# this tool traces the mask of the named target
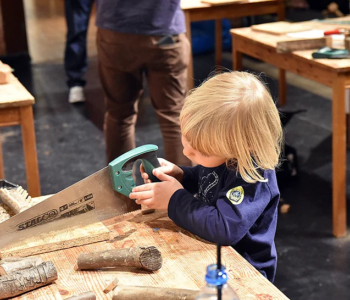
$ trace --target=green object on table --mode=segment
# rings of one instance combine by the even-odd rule
[[[347,58],[350,58],[350,55],[348,50],[346,49],[336,49],[328,47],[324,47],[311,54],[314,59],[320,58],[337,59]]]
[[[132,188],[136,186],[135,181],[135,173],[134,164],[139,160],[140,160],[146,173],[149,175],[149,179],[153,182],[159,182],[160,180],[153,175],[152,172],[154,168],[160,167],[156,152],[157,152],[159,146],[148,144],[150,145],[144,145],[127,152],[109,163],[110,174],[112,179],[114,189],[119,192],[127,196],[131,193]]]

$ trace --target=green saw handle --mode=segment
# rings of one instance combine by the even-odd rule
[[[135,182],[133,176],[133,165],[137,160],[141,160],[145,172],[149,175],[149,179],[153,182],[159,182],[160,180],[152,174],[153,169],[160,167],[156,152],[158,150],[158,146],[149,144],[134,149],[120,156],[111,162],[109,164],[109,168],[114,190],[123,194],[127,196],[131,193],[132,188],[135,187]]]

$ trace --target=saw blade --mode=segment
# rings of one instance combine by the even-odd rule
[[[40,234],[70,228],[74,226],[81,226],[101,221],[142,208],[134,202],[134,201],[119,193],[113,190],[112,185],[112,181],[109,172],[109,166],[69,187],[41,202],[1,223],[0,224],[0,249],[12,244],[34,236],[39,236]]]

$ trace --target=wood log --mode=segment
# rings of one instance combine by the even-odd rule
[[[0,276],[9,275],[18,271],[28,269],[30,268],[39,266],[43,261],[41,257],[24,257],[26,258],[20,257],[18,257],[14,259],[7,259],[0,261]]]
[[[179,289],[167,288],[157,287],[135,286],[118,286],[114,291],[112,300],[131,300],[138,299],[149,300],[161,300],[165,299],[170,300],[195,300],[197,295],[198,295],[199,291],[195,290]]]
[[[16,296],[48,284],[56,280],[57,278],[57,271],[52,261],[43,262],[43,263],[36,267],[16,272],[6,276],[0,277],[0,299],[4,299]]]
[[[2,188],[0,190],[0,198],[3,202],[9,206],[11,210],[13,210],[15,214],[17,214],[29,208],[30,206],[22,197],[20,193],[17,192],[17,188],[10,189]]]
[[[82,253],[78,255],[76,269],[84,270],[85,269],[93,269],[110,268],[122,266],[132,267],[136,267],[144,269],[150,271],[155,271],[160,269],[162,265],[162,256],[160,251],[154,246],[139,246],[141,247],[129,248],[117,249],[98,252],[88,253]]]
[[[90,291],[88,292],[87,292],[77,295],[64,299],[66,300],[96,300],[96,296],[94,292]]]

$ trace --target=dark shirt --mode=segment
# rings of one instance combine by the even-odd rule
[[[180,0],[97,0],[96,3],[97,10],[96,23],[97,27],[122,33],[146,35],[154,35],[158,36],[167,35],[176,35],[185,32],[186,30],[184,15],[180,7]]]
[[[260,272],[272,282],[276,271],[277,257],[274,240],[277,222],[277,211],[280,195],[274,170],[263,171],[264,178],[269,180],[265,182],[247,183],[234,171],[230,170],[224,164],[214,168],[206,168],[202,166],[190,167],[183,167],[184,174],[183,183],[184,188],[175,192],[169,201],[168,212],[169,216],[176,224],[206,240],[223,245],[230,245]]]

